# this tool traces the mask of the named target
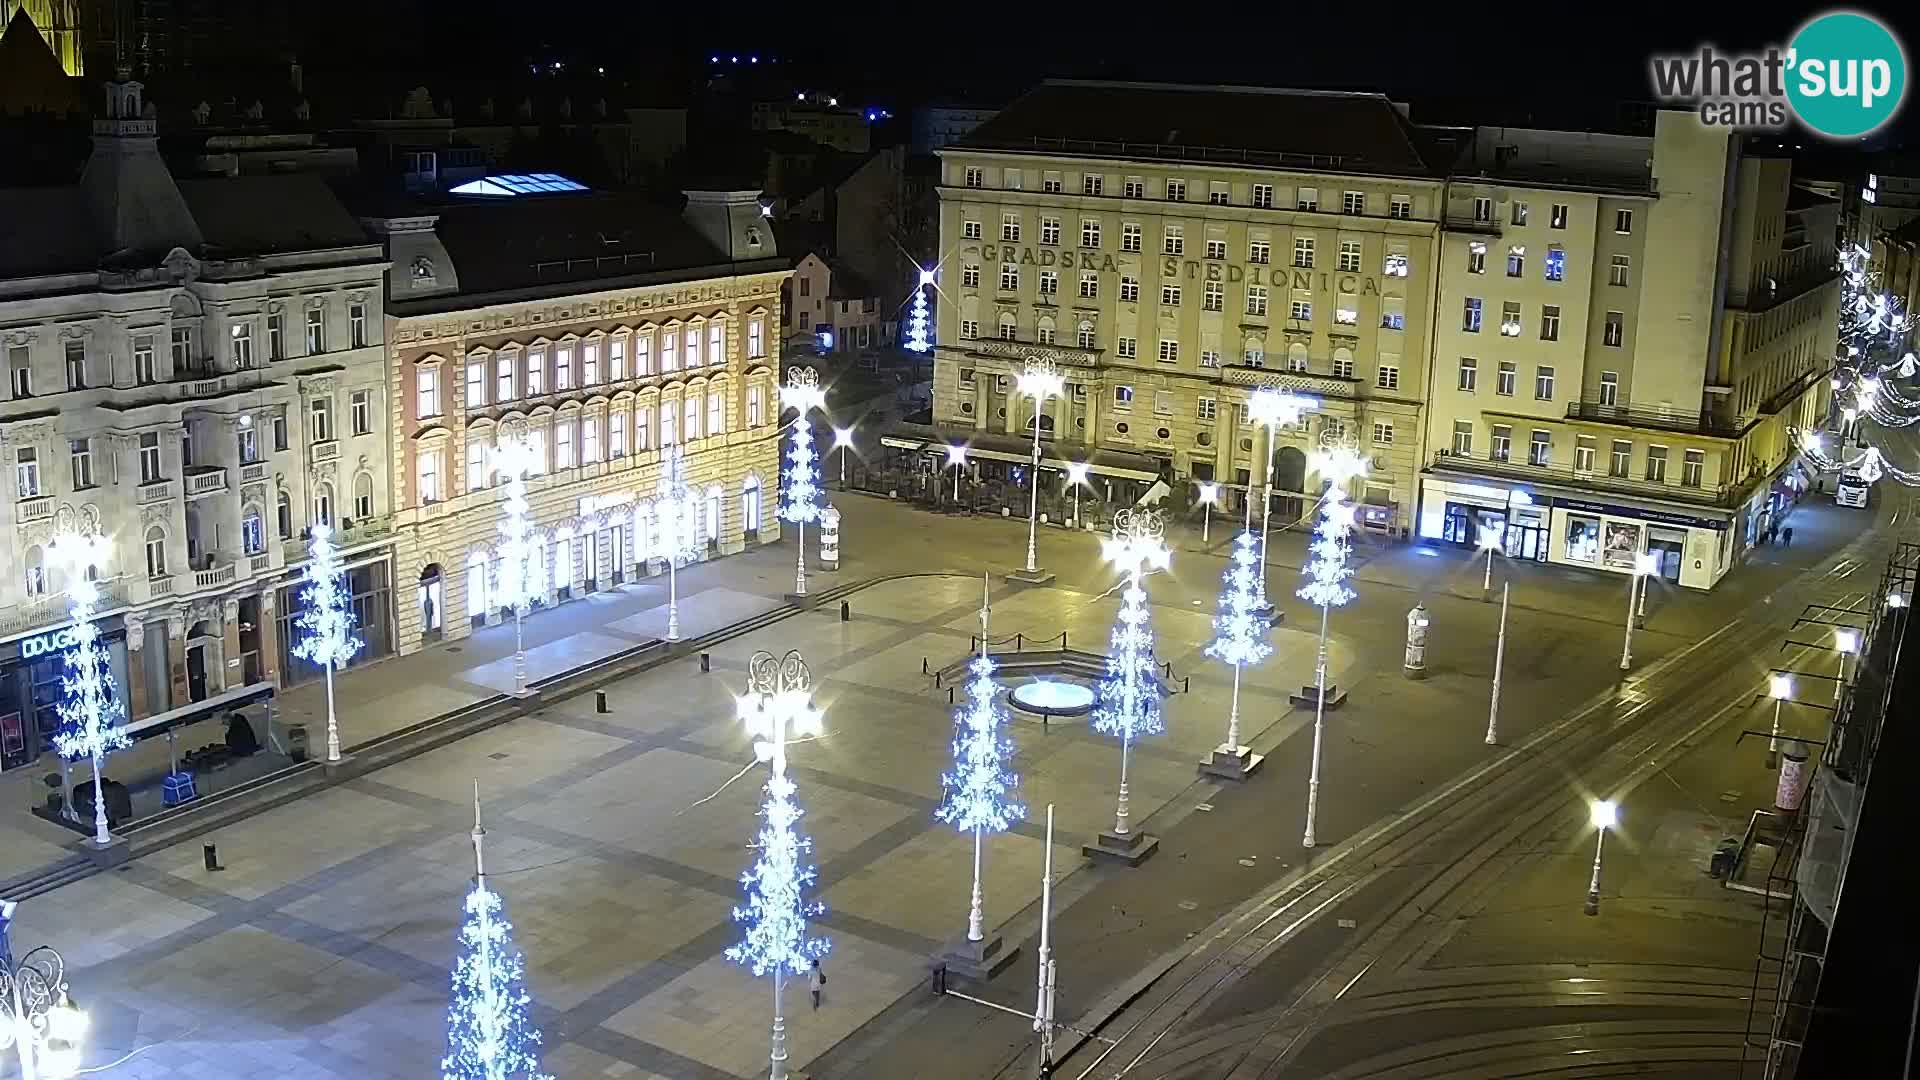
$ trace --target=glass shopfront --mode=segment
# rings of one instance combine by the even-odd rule
[[[70,628],[58,628],[0,644],[0,768],[9,770],[31,764],[43,755],[53,755],[52,741],[60,726],[59,708],[62,698],[66,648],[71,643]],[[115,690],[124,705],[129,667],[123,626],[100,629],[98,640],[108,654]]]
[[[350,667],[393,654],[393,602],[389,561],[383,559],[350,569],[347,576],[352,595],[356,629],[365,646],[344,665]],[[301,598],[303,587],[297,582],[279,588],[276,610],[282,686],[292,687],[323,675],[320,667],[294,654],[293,650],[300,638],[297,620],[304,607]]]

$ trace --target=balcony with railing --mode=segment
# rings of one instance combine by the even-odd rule
[[[1358,383],[1357,379],[1317,374],[1310,372],[1232,364],[1223,366],[1220,370],[1222,380],[1226,385],[1275,389],[1295,393],[1340,398],[1353,398],[1358,396]]]
[[[168,479],[157,479],[139,484],[135,503],[142,506],[172,500],[174,489],[172,481]]]
[[[264,462],[242,463],[240,474],[240,483],[247,484],[261,482],[267,478],[269,466]]]
[[[1738,438],[1753,421],[1737,417],[1717,415],[1708,410],[1695,411],[1643,406],[1627,406],[1583,400],[1568,403],[1566,419],[1642,429],[1655,430],[1717,438]]]
[[[212,466],[190,466],[185,470],[184,485],[187,498],[192,499],[225,491],[228,487],[227,471],[224,467]]]
[[[391,516],[357,519],[350,525],[337,525],[333,533],[333,543],[343,550],[350,550],[383,539],[394,532],[394,520]],[[304,538],[286,540],[283,544],[283,556],[286,565],[290,567],[308,560],[308,540]]]
[[[224,586],[236,582],[238,575],[238,563],[230,560],[223,562],[211,561],[206,569],[193,571],[193,587],[196,591]]]
[[[1738,504],[1748,485],[1691,485],[1613,475],[1603,470],[1578,469],[1566,464],[1535,464],[1518,455],[1501,458],[1442,450],[1434,455],[1430,468],[1432,472],[1460,474],[1528,483],[1560,485],[1582,491],[1618,494],[1719,508],[1730,508]]]
[[[311,443],[309,449],[310,461],[316,464],[335,460],[339,457],[340,445],[338,441],[330,439]]]
[[[22,498],[16,504],[15,515],[15,523],[19,525],[29,524],[51,519],[54,513],[54,501],[51,495],[41,495],[36,497]]]

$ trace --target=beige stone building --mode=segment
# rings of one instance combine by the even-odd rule
[[[1033,405],[1012,388],[1026,356],[1049,356],[1066,371],[1069,395],[1048,404],[1041,421],[1043,484],[1054,486],[1068,461],[1090,461],[1096,490],[1128,502],[1159,474],[1184,502],[1191,482],[1258,483],[1267,446],[1243,407],[1252,388],[1270,385],[1317,397],[1322,404],[1305,425],[1283,432],[1274,457],[1280,490],[1303,492],[1306,452],[1327,433],[1355,438],[1373,462],[1362,494],[1368,527],[1401,534],[1412,526],[1444,184],[1421,150],[1421,134],[1381,95],[1051,81],[1020,99],[942,153],[934,421],[943,438],[968,442],[978,457],[1025,461],[1017,442],[1032,435]]]
[[[1507,556],[1628,573],[1640,551],[1658,555],[1662,576],[1685,587],[1711,588],[1771,521],[1792,484],[1790,426],[1817,426],[1825,415],[1838,300],[1835,242],[1839,203],[1794,186],[1788,160],[1746,155],[1724,130],[1702,127],[1689,112],[1661,112],[1651,139],[1501,128],[1477,128],[1452,172],[1444,216],[1419,534],[1472,547],[1485,527],[1500,534]]]
[[[404,587],[395,632],[402,653],[500,619],[498,542],[503,490],[491,456],[503,433],[524,429],[544,460],[528,489],[542,591],[535,606],[548,606],[665,569],[652,554],[652,513],[663,446],[684,445],[689,480],[702,496],[701,530],[712,556],[776,538],[779,438],[776,360],[780,288],[788,273],[753,192],[693,192],[677,215],[632,196],[555,189],[514,196],[453,197],[369,216],[395,262],[389,285],[387,375],[398,572]]]

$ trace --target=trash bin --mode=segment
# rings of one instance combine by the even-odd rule
[[[1725,880],[1734,872],[1739,854],[1740,841],[1730,838],[1719,842],[1710,859],[1710,874],[1714,879]]]
[[[309,755],[307,728],[303,725],[290,725],[287,730],[287,752],[291,761],[296,764],[306,761]]]

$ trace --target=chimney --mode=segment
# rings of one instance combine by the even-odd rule
[[[778,252],[770,222],[763,211],[760,192],[756,190],[688,190],[684,216],[700,235],[730,261],[745,261],[776,256]]]

